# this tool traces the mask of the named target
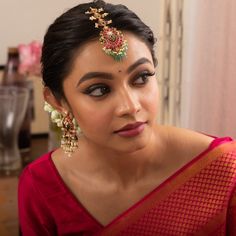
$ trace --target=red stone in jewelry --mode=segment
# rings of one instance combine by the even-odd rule
[[[88,18],[92,21],[97,21],[94,26],[97,28],[101,27],[102,29],[100,32],[100,37],[99,39],[102,45],[103,45],[103,49],[105,53],[113,57],[115,60],[119,61],[126,55],[128,47],[127,41],[124,38],[124,36],[122,32],[113,27],[109,27],[108,25],[112,23],[112,20],[108,20],[108,21],[104,19],[108,14],[109,13],[102,13],[104,9],[100,8],[98,9],[94,8],[90,8],[90,11],[86,11],[85,14],[91,14],[90,18]]]
[[[119,50],[124,42],[124,38],[122,34],[117,30],[114,28],[112,28],[108,27],[110,28],[105,28],[101,31],[100,35],[101,37],[101,41],[105,48],[108,49],[113,50],[117,52],[119,52]]]
[[[104,50],[106,54],[111,55],[114,59],[119,61],[120,60],[126,55],[126,52],[128,48],[127,41],[125,40],[123,35],[121,31],[119,31],[115,28],[111,27],[104,27],[102,31],[100,33],[100,42],[101,42],[103,46],[103,50]]]

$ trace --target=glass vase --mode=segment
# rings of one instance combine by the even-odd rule
[[[25,114],[29,98],[29,90],[25,88],[21,88],[16,86],[0,86],[0,102],[1,106],[0,113],[0,175],[9,175],[18,173],[21,169],[22,164],[21,163],[21,158],[19,149],[18,144],[18,139],[19,131],[23,121]]]

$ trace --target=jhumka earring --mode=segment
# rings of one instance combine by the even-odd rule
[[[62,121],[62,131],[61,146],[65,153],[69,156],[71,156],[73,153],[78,147],[78,141],[77,132],[75,128],[75,126],[69,113],[67,112],[63,118]]]
[[[112,20],[108,20],[108,21],[104,19],[108,14],[109,13],[101,13],[104,11],[103,8],[98,8],[100,9],[90,7],[90,10],[85,12],[85,14],[88,14],[93,15],[88,18],[92,21],[97,21],[95,24],[95,28],[101,28],[99,40],[103,46],[103,51],[107,54],[113,57],[116,61],[120,61],[123,57],[127,55],[128,45],[127,41],[124,38],[124,36],[122,32],[113,27],[109,27],[108,25],[112,23]]]
[[[75,119],[71,117],[70,113],[66,112],[68,113],[63,114],[54,109],[51,105],[46,102],[45,101],[44,110],[48,112],[49,112],[51,120],[54,124],[55,122],[57,126],[61,128],[62,133],[61,142],[61,147],[65,153],[66,154],[70,157],[73,153],[78,147],[78,135],[80,131],[79,127]]]

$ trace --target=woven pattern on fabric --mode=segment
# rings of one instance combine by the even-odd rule
[[[235,185],[236,167],[236,152],[230,152],[224,154],[212,162],[192,177],[178,189],[173,192],[166,198],[151,209],[135,222],[122,231],[119,235],[126,236],[148,236],[159,235],[163,236],[200,235],[225,235],[226,231],[225,226],[227,208],[230,196]]]

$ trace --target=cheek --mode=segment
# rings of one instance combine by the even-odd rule
[[[149,87],[148,91],[146,91],[145,95],[144,99],[145,97],[145,103],[144,105],[149,111],[150,112],[154,114],[157,114],[159,98],[158,88],[157,83],[154,83],[150,86]]]
[[[78,123],[82,130],[87,131],[95,131],[103,130],[108,127],[108,123],[109,124],[111,119],[111,115],[107,108],[107,106],[101,105],[103,106],[99,105],[86,104],[85,106],[81,105],[74,110],[74,115]]]
[[[81,95],[78,91],[74,91],[70,84],[66,84],[68,85],[64,87],[66,97],[69,104],[72,110],[72,112],[80,127],[82,131],[86,131],[90,132],[96,130],[98,130],[101,125],[105,122],[106,122],[107,112],[103,105],[94,102],[89,98],[84,95]]]

